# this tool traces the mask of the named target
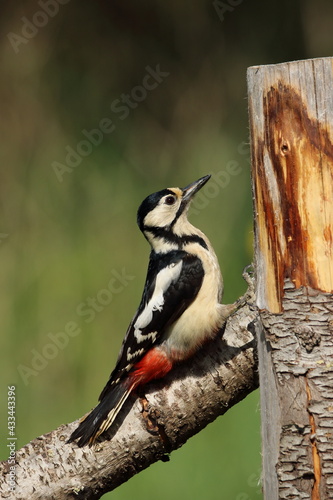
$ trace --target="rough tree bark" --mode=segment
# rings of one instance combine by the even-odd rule
[[[263,484],[265,500],[292,499],[309,499],[316,500],[333,498],[333,244],[333,58],[325,58],[274,65],[248,68],[249,107],[252,149],[253,186],[255,213],[255,249],[257,280],[256,300],[261,320],[258,324],[259,343],[258,347],[261,394],[263,453]]]
[[[1,463],[0,497],[30,500],[97,499],[107,492],[112,490],[146,467],[159,460],[167,460],[170,452],[180,447],[191,437],[255,389],[258,385],[254,338],[248,326],[254,322],[257,314],[255,309],[249,305],[245,305],[229,318],[223,338],[219,336],[205,347],[190,361],[181,365],[162,382],[151,384],[145,395],[139,399],[131,401],[120,416],[118,429],[109,441],[103,441],[93,448],[78,448],[75,443],[65,443],[77,422],[63,426],[34,440],[17,452],[15,474],[16,486],[14,491],[10,491],[10,468],[8,462]]]

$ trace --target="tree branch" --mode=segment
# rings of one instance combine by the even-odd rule
[[[139,472],[158,460],[168,460],[168,454],[181,446],[190,438],[258,387],[255,344],[249,325],[255,321],[257,313],[252,306],[245,305],[229,318],[224,334],[205,346],[195,357],[181,365],[162,381],[150,384],[145,394],[131,400],[119,416],[118,427],[109,440],[104,440],[92,448],[80,448],[74,443],[65,443],[78,422],[65,425],[32,441],[17,452],[15,474],[16,485],[14,493],[16,499],[44,500],[77,499],[98,499],[105,493],[112,490]],[[10,481],[13,477],[8,462],[1,462],[0,494],[1,498],[13,498],[13,493],[10,489]]]

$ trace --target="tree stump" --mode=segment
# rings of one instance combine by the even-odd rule
[[[258,327],[259,370],[261,393],[263,454],[263,487],[265,500],[298,499],[333,499],[333,224],[333,58],[324,58],[248,68],[248,86],[251,139],[253,190],[255,219],[255,255],[257,278],[256,293],[261,322]]]

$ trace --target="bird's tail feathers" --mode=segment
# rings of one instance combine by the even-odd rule
[[[124,404],[133,389],[135,384],[128,386],[125,384],[115,384],[109,391],[95,408],[80,423],[71,435],[68,442],[71,442],[78,439],[78,446],[82,447],[88,444],[92,446],[101,434],[107,430],[112,425]]]

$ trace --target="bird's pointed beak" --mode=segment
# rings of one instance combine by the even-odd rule
[[[184,188],[182,190],[183,193],[182,200],[183,201],[187,202],[191,200],[194,195],[204,186],[209,179],[210,179],[211,175],[207,175],[190,184]]]

